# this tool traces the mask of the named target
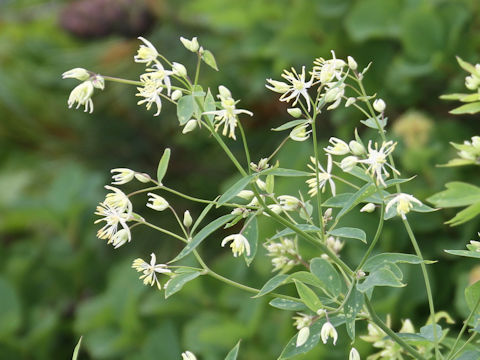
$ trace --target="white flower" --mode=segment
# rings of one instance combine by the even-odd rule
[[[136,56],[134,56],[134,61],[140,63],[146,63],[147,66],[152,62],[156,60],[159,54],[155,47],[147,40],[146,39],[142,37],[138,37],[138,39],[142,41],[145,45],[140,45]]]
[[[171,99],[174,101],[176,101],[180,99],[183,95],[182,91],[177,89],[178,90],[174,90],[171,95]]]
[[[272,241],[264,245],[267,251],[267,256],[272,257],[273,272],[280,270],[289,268],[299,263],[300,256],[296,250],[294,242],[290,239],[281,237],[278,241]],[[304,323],[304,326],[310,326],[310,322],[306,325]],[[299,329],[303,326],[301,326],[297,328]]]
[[[172,73],[181,77],[186,77],[187,73],[187,71],[184,65],[180,63],[174,62],[172,64]]]
[[[152,203],[147,202],[146,206],[154,210],[158,211],[162,211],[168,208],[169,207],[169,203],[162,197],[156,194],[152,193],[148,193],[147,195],[151,197],[147,200]]]
[[[196,356],[191,352],[189,351],[185,351],[187,352],[182,353],[182,360],[197,360]]]
[[[341,160],[340,167],[344,172],[348,172],[352,170],[356,165],[358,161],[358,158],[355,156],[348,156]]]
[[[114,175],[112,175],[112,180],[113,178],[112,184],[117,185],[121,185],[129,182],[135,177],[135,173],[133,170],[126,168],[116,168],[111,170],[111,174],[117,173]]]
[[[294,321],[294,326],[299,330],[305,327],[309,327],[312,323],[314,317],[313,316],[298,312],[297,315],[292,318],[296,321]]]
[[[368,159],[358,160],[358,162],[367,164],[369,166],[367,171],[370,175],[376,179],[377,184],[381,184],[384,186],[386,186],[383,175],[388,178],[389,174],[386,167],[388,167],[397,174],[401,174],[387,162],[387,158],[394,150],[396,145],[393,141],[383,142],[379,150],[377,142],[373,148],[370,140],[368,146]]]
[[[174,72],[169,70],[165,70],[161,63],[155,63],[152,68],[146,69],[147,73],[141,75],[141,78],[148,78],[151,80],[155,81],[157,87],[165,87],[167,90],[167,95],[171,95],[171,82],[170,77]]]
[[[423,205],[420,201],[411,195],[403,193],[400,193],[388,202],[384,212],[387,212],[394,205],[396,204],[396,210],[397,214],[401,216],[404,219],[406,219],[406,215],[413,207],[413,202],[419,205]]]
[[[70,70],[63,73],[62,75],[62,79],[71,78],[78,79],[76,80],[84,81],[89,79],[91,75],[86,69],[82,68],[75,68]]]
[[[305,75],[305,66],[302,67],[302,71],[299,75],[293,67],[291,69],[292,71],[285,70],[281,76],[291,84],[287,84],[282,82],[278,82],[271,79],[267,79],[267,83],[268,82],[274,86],[265,85],[267,88],[273,91],[284,93],[280,98],[280,101],[288,102],[294,98],[292,105],[295,106],[298,101],[300,96],[303,96],[306,102],[307,106],[307,110],[310,111],[311,105],[311,99],[308,93],[308,89],[312,86],[313,78],[306,82]],[[284,90],[286,91],[279,91]]]
[[[326,60],[322,58],[317,58],[314,62],[313,75],[317,79],[323,84],[328,83],[335,79],[341,80],[343,69],[346,65],[345,61],[340,59],[336,59],[334,51],[332,51],[332,59]]]
[[[130,231],[128,229],[122,228],[113,235],[111,239],[108,243],[112,243],[115,249],[119,248],[123,245],[128,241],[128,243],[131,239]]]
[[[287,195],[282,195],[277,197],[283,210],[288,211],[295,211],[300,206],[301,202],[299,199],[293,196]]]
[[[215,131],[217,131],[220,126],[224,126],[222,133],[225,137],[227,135],[235,140],[236,140],[235,132],[236,126],[237,128],[238,116],[236,115],[244,113],[250,116],[253,116],[253,113],[249,111],[241,109],[235,109],[236,101],[230,96],[230,92],[225,86],[220,86],[219,89],[220,94],[217,96],[221,101],[221,105],[222,109],[220,110],[204,112],[203,114],[208,115],[215,115]]]
[[[323,343],[326,344],[329,337],[333,337],[333,344],[335,345],[338,338],[338,335],[336,330],[332,324],[328,321],[322,326],[321,333],[321,338]]]
[[[310,333],[310,328],[308,327],[304,327],[299,330],[296,341],[296,347],[299,347],[303,345],[308,340]]]
[[[350,153],[350,149],[347,143],[340,139],[335,137],[330,137],[329,142],[331,145],[326,148],[324,148],[324,151],[330,154],[335,155],[345,155],[349,153]]]
[[[93,94],[94,90],[94,86],[92,82],[88,80],[83,82],[75,87],[71,92],[68,99],[67,104],[70,109],[76,102],[77,104],[76,109],[83,105],[85,108],[85,112],[93,113],[93,101],[90,99]]]
[[[295,118],[299,118],[302,114],[302,110],[299,108],[288,108],[287,111],[291,116]]]
[[[101,216],[102,218],[95,221],[95,224],[103,221],[106,223],[102,228],[98,230],[97,235],[98,239],[105,239],[109,240],[108,243],[112,243],[115,235],[117,234],[119,225],[125,230],[116,239],[117,244],[126,237],[127,242],[131,240],[131,236],[127,221],[131,220],[132,208],[132,204],[126,195],[120,190],[110,186],[106,186],[107,190],[112,190],[113,192],[107,194],[105,200],[97,206],[95,214]]]
[[[241,255],[245,252],[248,257],[250,254],[250,245],[247,239],[241,234],[234,234],[228,236],[224,238],[221,244],[223,248],[228,242],[233,241],[230,245],[234,257]]]
[[[373,104],[373,108],[378,112],[381,113],[385,111],[386,106],[385,102],[381,99],[376,99]]]
[[[313,166],[309,164],[308,167],[314,172],[313,177],[307,180],[306,182],[310,189],[307,193],[312,197],[316,195],[319,189],[321,189],[323,193],[325,190],[327,181],[328,181],[333,196],[335,196],[336,189],[334,181],[333,181],[331,172],[332,170],[332,158],[330,154],[327,154],[327,170],[325,170],[319,162],[317,165],[319,173],[318,174],[318,179],[319,181],[317,185],[317,178],[315,166],[315,158],[311,157],[310,159],[313,164]]]
[[[141,77],[141,81],[143,85],[142,87],[136,87],[139,92],[135,95],[137,96],[145,98],[137,102],[137,105],[141,105],[145,103],[148,111],[154,103],[157,107],[157,111],[153,116],[157,116],[161,113],[162,104],[160,94],[164,88],[158,86],[158,82],[154,80],[149,77]]]
[[[154,253],[151,253],[151,259],[150,264],[146,262],[142,259],[138,258],[133,261],[132,266],[137,272],[141,272],[143,273],[140,277],[145,285],[149,285],[152,286],[156,283],[158,289],[161,290],[161,285],[157,277],[157,273],[171,273],[171,269],[170,271],[165,264],[156,264],[156,257]]]
[[[192,52],[196,52],[199,48],[199,44],[197,38],[198,37],[193,37],[192,40],[189,40],[183,37],[181,37],[180,40],[186,49]]]
[[[288,136],[292,139],[292,140],[300,142],[307,140],[310,136],[311,131],[313,130],[306,131],[309,126],[309,124],[307,123],[306,123],[295,126]]]
[[[349,354],[349,360],[362,360],[360,359],[360,355],[359,352],[355,349],[357,348],[352,347],[352,348]]]

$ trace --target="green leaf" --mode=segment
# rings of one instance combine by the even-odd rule
[[[248,225],[242,233],[250,244],[250,255],[244,254],[244,258],[246,262],[247,266],[249,266],[255,257],[257,252],[258,242],[258,224],[257,219],[255,215],[250,215],[252,219],[247,219]]]
[[[460,357],[455,358],[455,360],[478,360],[480,357],[480,351],[473,350],[469,350],[462,353]]]
[[[274,189],[274,179],[275,179],[274,175],[269,174],[266,178],[266,192],[270,194],[273,193]]]
[[[476,186],[467,183],[461,182],[450,182],[445,185],[447,189],[428,198],[427,201],[431,202],[436,207],[454,207],[467,206],[475,203],[480,202],[480,188]]]
[[[178,273],[169,280],[165,288],[165,297],[166,299],[177,292],[181,290],[186,283],[196,278],[202,274],[198,271],[185,271],[187,272]]]
[[[276,128],[273,128],[270,130],[275,131],[281,131],[289,129],[301,124],[305,123],[309,120],[303,119],[299,119],[301,120],[293,120],[286,123]]]
[[[213,201],[212,203],[210,203],[204,208],[192,227],[191,232],[193,234],[198,226],[199,226],[201,222],[212,208],[214,205]]]
[[[445,223],[451,226],[456,226],[464,223],[472,219],[479,214],[480,214],[480,202],[474,204],[469,206],[456,214],[455,217]]]
[[[364,298],[363,294],[354,287],[351,292],[345,304],[344,308],[344,312],[346,325],[346,329],[349,336],[352,340],[355,340],[355,323],[356,317],[358,313],[362,308],[364,303]]]
[[[242,178],[235,183],[221,196],[217,202],[216,208],[220,207],[221,206],[226,203],[233,198],[248,185],[253,178],[253,174]]]
[[[236,360],[238,355],[240,344],[241,340],[240,339],[233,349],[229,352],[225,358],[225,360]]]
[[[420,334],[418,334],[431,342],[435,341],[433,324],[423,326],[420,330]],[[442,336],[442,329],[440,325],[436,324],[436,334],[437,342]]]
[[[475,258],[479,258],[480,260],[480,252],[476,252],[465,250],[443,250],[446,252],[453,255],[466,257]]]
[[[342,289],[342,284],[341,279],[334,267],[326,260],[321,258],[313,258],[310,263],[310,270],[313,275],[322,283],[324,289],[329,292],[332,296],[337,297],[341,293]]]
[[[169,148],[166,148],[159,162],[159,164],[157,170],[157,181],[161,184],[164,177],[168,168],[170,158],[170,154],[171,152]]]
[[[313,290],[303,283],[297,280],[294,280],[297,289],[298,295],[299,293],[300,298],[309,309],[316,313],[317,311],[323,307],[321,302],[318,297]]]
[[[480,281],[477,281],[477,282],[469,286],[465,289],[465,296],[468,307],[470,311],[473,311],[475,307],[476,307],[475,315],[476,314],[480,314],[480,306],[476,306],[477,305],[478,301],[480,301]]]
[[[318,288],[324,288],[324,284],[315,276],[310,272],[306,271],[299,271],[289,275],[285,282],[291,282],[296,280],[306,284],[314,286]]]
[[[209,112],[217,110],[216,109],[216,107],[215,100],[210,90],[211,89],[208,89],[204,102],[204,108],[205,112]],[[205,115],[211,125],[213,125],[214,117],[214,115],[210,114],[209,115]]]
[[[461,100],[466,97],[470,95],[471,94],[459,93],[452,93],[454,94],[449,94],[441,95],[439,98],[443,100]]]
[[[204,50],[203,54],[202,55],[202,59],[206,64],[212,68],[217,71],[219,71],[218,67],[217,66],[215,58],[212,52],[208,50]]]
[[[341,227],[343,228],[338,228],[328,232],[330,235],[343,238],[348,238],[357,239],[365,243],[366,243],[366,234],[363,230],[355,228],[349,227]]]
[[[362,270],[371,272],[383,267],[390,263],[400,263],[419,264],[425,261],[415,255],[410,254],[396,253],[383,253],[374,256],[370,258],[366,261]],[[425,263],[431,263],[430,261]]]
[[[272,169],[268,169],[261,173],[266,174],[283,177],[303,177],[312,176],[312,173],[291,169],[278,168],[274,168]]]
[[[6,279],[0,278],[0,338],[4,338],[15,333],[21,324],[21,312],[20,301],[18,296],[14,288]]]
[[[340,219],[342,216],[350,211],[357,205],[367,198],[375,193],[377,189],[374,184],[367,183],[355,193],[351,197],[346,203],[339,213],[336,215],[336,220]]]
[[[377,123],[374,118],[370,118],[366,120],[361,120],[359,121],[368,127],[374,129],[379,130],[377,124]],[[379,124],[381,128],[380,130],[385,128],[387,124],[388,118],[386,117],[383,119],[377,118]]]
[[[458,56],[456,58],[460,66],[466,71],[478,77],[480,77],[480,72],[478,72],[476,68],[471,64],[465,61]]]
[[[286,280],[289,276],[285,274],[278,274],[273,277],[266,282],[260,290],[260,292],[251,298],[257,298],[265,295],[273,291],[277,288],[287,282],[286,281]]]
[[[405,286],[394,274],[390,269],[386,268],[380,268],[370,273],[362,283],[357,285],[357,288],[359,291],[364,293],[377,286],[401,287]]]
[[[231,214],[227,214],[211,222],[198,233],[192,239],[176,257],[169,263],[174,262],[179,260],[183,258],[189,254],[204,240],[212,233],[219,228],[234,218],[236,216]]]
[[[275,298],[269,302],[269,305],[278,309],[290,311],[304,311],[307,309],[305,305],[301,302],[288,299],[279,298]]]
[[[307,224],[300,224],[296,225],[296,227],[305,232],[316,232],[321,230],[317,227],[313,225]],[[272,240],[277,239],[283,237],[291,235],[296,234],[296,232],[290,228],[286,228],[275,235],[270,239]]]
[[[177,115],[180,125],[185,125],[192,117],[196,109],[196,107],[195,100],[193,95],[185,95],[178,100],[177,109]]]
[[[81,346],[83,336],[81,336],[76,346],[75,346],[72,358],[72,360],[77,360]]]
[[[449,112],[449,113],[454,114],[475,114],[479,112],[480,112],[480,102],[473,102],[461,106],[454,109]]]

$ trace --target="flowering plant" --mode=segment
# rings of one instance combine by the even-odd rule
[[[202,62],[218,71],[214,55],[199,44],[198,39],[180,39],[184,47],[197,56],[197,67],[191,73],[183,64],[169,61],[147,39],[139,38],[142,42],[134,60],[146,66],[138,81],[109,77],[78,68],[64,73],[63,77],[83,81],[71,93],[67,104],[85,107],[85,111],[93,111],[92,96],[95,88],[104,90],[105,80],[137,86],[138,105],[156,108],[155,116],[160,116],[164,101],[176,105],[179,124],[184,134],[201,131],[212,137],[235,166],[240,178],[223,193],[213,199],[206,199],[183,193],[164,184],[170,160],[170,149],[165,149],[155,176],[124,168],[112,169],[113,186],[135,181],[147,185],[127,194],[118,187],[107,185],[108,194],[97,208],[98,221],[103,224],[97,235],[115,248],[131,244],[133,228],[145,225],[185,245],[174,259],[164,259],[157,264],[159,254],[151,253],[149,262],[141,258],[135,259],[132,265],[145,285],[155,286],[169,297],[180,291],[185,284],[200,276],[207,276],[254,294],[254,298],[269,297],[271,307],[293,313],[293,324],[298,331],[285,346],[279,358],[284,359],[308,352],[320,342],[336,344],[339,336],[336,328],[344,326],[350,339],[349,360],[359,360],[361,355],[355,347],[359,337],[379,350],[367,359],[451,359],[468,356],[480,357],[480,351],[468,347],[475,337],[463,341],[462,335],[469,326],[474,334],[480,332],[478,311],[480,296],[479,282],[466,290],[466,297],[471,307],[471,313],[457,338],[449,337],[449,329],[438,324],[441,318],[452,321],[448,314],[435,310],[427,267],[434,261],[425,260],[409,221],[410,212],[430,212],[435,210],[413,196],[402,191],[402,185],[414,178],[402,178],[393,158],[396,143],[386,136],[386,103],[365,90],[363,80],[370,66],[360,70],[354,58],[338,59],[332,50],[331,58],[316,58],[311,68],[284,70],[281,80],[267,79],[266,87],[280,95],[280,101],[290,104],[287,110],[292,120],[272,130],[290,132],[269,156],[252,158],[241,121],[254,113],[240,108],[229,89],[220,84],[217,96],[199,83]],[[419,330],[407,319],[397,332],[391,328],[389,318],[382,320],[375,311],[375,288],[380,287],[405,287],[400,263],[420,266],[431,315]],[[275,273],[260,289],[236,282],[212,270],[199,253],[199,248],[207,239],[221,246],[229,245],[234,257],[243,258],[247,267],[255,260],[260,244],[265,247]],[[348,140],[332,137],[323,151],[318,144],[317,124],[322,114],[340,107],[355,107],[364,118],[360,123],[378,132],[377,138],[364,140],[357,129]],[[414,253],[374,253],[386,222],[398,216],[409,238]],[[300,170],[282,167],[276,155],[288,141],[311,142],[311,155]],[[146,206],[156,211],[171,213],[178,225],[178,232],[168,230],[139,215],[130,198],[145,193],[149,196]],[[358,209],[362,213],[376,213],[378,219],[377,230],[372,234],[351,225],[346,215]],[[166,193],[206,205],[201,213],[194,217],[187,209],[181,217],[178,210],[164,198]],[[281,193],[275,185],[275,179],[305,178],[305,185],[295,194]],[[354,240],[364,243],[364,254],[356,265],[341,256],[342,249]],[[265,239],[259,237],[259,221],[271,221],[277,230]],[[233,140],[241,141],[244,154],[238,157],[228,144]],[[223,209],[223,215],[204,225],[204,221],[214,208]],[[357,322],[367,323],[368,335],[357,336]],[[188,256],[195,257],[198,267],[184,266],[180,261]],[[230,229],[235,226],[235,230],[221,240],[216,233],[220,228]],[[314,247],[316,256],[307,258],[303,250],[306,245]],[[239,348],[238,342],[226,359],[236,359]],[[184,359],[196,359],[195,355],[188,351],[182,354]],[[286,295],[286,288],[296,289],[296,296]]]

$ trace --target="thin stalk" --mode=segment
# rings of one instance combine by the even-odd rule
[[[187,243],[188,241],[188,240],[174,233],[162,228],[145,221],[142,221],[138,223],[140,223],[147,226],[166,234],[175,238],[183,242]]]
[[[248,172],[250,173],[250,167],[251,159],[249,150],[248,145],[243,127],[240,121],[238,121],[238,126],[240,130],[242,140],[245,154],[247,165]]]
[[[324,228],[323,217],[321,197],[321,192],[318,186],[320,182],[319,177],[319,167],[318,148],[316,130],[315,122],[316,121],[312,120],[312,135],[314,152],[315,160],[315,165],[316,187],[317,193],[316,197],[317,207],[321,237],[322,240],[324,240]]]
[[[362,259],[356,270],[356,272],[362,268],[362,267],[365,263],[373,250],[379,238],[382,231],[384,220],[384,208],[385,206],[383,201],[382,203],[380,213],[380,218],[374,238]]]
[[[449,353],[448,354],[446,359],[449,360],[456,347],[458,343],[465,331],[471,319],[476,312],[480,305],[480,297],[479,297],[474,307],[465,321]]]
[[[176,220],[178,224],[185,236],[185,238],[189,239],[189,235],[184,226],[182,221],[180,219],[178,215],[174,209],[173,207],[169,206],[169,208],[172,212],[173,213]]]
[[[474,338],[479,334],[475,332],[474,332],[460,348],[452,355],[452,359],[456,357],[470,342],[474,340]],[[448,360],[449,360],[448,356],[447,359]]]
[[[143,86],[143,83],[139,81],[125,79],[114,77],[109,76],[101,75],[104,79],[105,80],[120,83],[131,85],[139,86]]]
[[[366,305],[371,317],[372,321],[384,331],[388,335],[396,342],[415,358],[421,360],[426,360],[424,356],[423,356],[412,347],[408,344],[393,331],[381,320],[375,312],[371,303],[366,294],[364,297]]]

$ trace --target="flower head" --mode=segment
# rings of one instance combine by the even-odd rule
[[[273,86],[266,85],[267,88],[273,91],[281,93],[280,101],[288,102],[293,99],[292,105],[295,106],[302,95],[307,105],[307,110],[310,111],[311,105],[311,99],[308,93],[308,89],[312,86],[313,78],[307,81],[306,82],[305,66],[303,66],[300,75],[292,66],[291,71],[285,70],[281,76],[291,84],[283,82],[276,81],[271,79],[267,79],[267,82]]]
[[[132,170],[127,168],[116,168],[111,170],[112,176],[112,180],[113,178],[112,184],[117,185],[121,185],[130,182],[135,176],[135,171]]]
[[[322,326],[321,333],[321,338],[323,343],[326,344],[328,340],[329,337],[332,337],[333,341],[334,346],[335,345],[338,338],[338,335],[336,330],[334,326],[328,321]]]
[[[152,203],[147,203],[146,206],[154,210],[159,211],[163,211],[169,207],[169,203],[162,197],[156,194],[152,193],[148,193],[149,198],[148,201]]]
[[[183,37],[181,37],[180,40],[186,49],[192,52],[197,52],[197,51],[199,48],[199,44],[197,38],[198,37],[194,37],[190,40],[187,39]]]
[[[226,237],[222,240],[221,247],[225,246],[228,242],[233,241],[230,245],[234,257],[241,255],[245,252],[248,257],[250,254],[250,245],[247,239],[241,234],[234,234]]]
[[[308,167],[314,172],[311,178],[305,181],[310,189],[308,193],[311,197],[316,196],[319,189],[324,193],[328,181],[333,196],[335,196],[336,187],[331,175],[332,167],[332,158],[330,154],[327,154],[327,169],[325,170],[320,163],[317,164],[318,172],[318,184],[317,182],[317,178],[315,164],[315,158],[311,157],[310,159],[313,164],[313,166],[309,164]]]
[[[338,138],[334,137],[329,138],[329,142],[331,145],[326,148],[324,148],[324,151],[330,154],[335,155],[345,155],[351,152],[348,144],[342,140]]]
[[[223,86],[219,86],[219,95],[216,97],[220,98],[222,110],[210,111],[205,112],[202,114],[209,115],[215,115],[215,131],[218,131],[218,128],[223,125],[224,127],[221,135],[227,136],[227,132],[229,137],[235,139],[236,141],[235,130],[237,126],[238,118],[238,114],[243,113],[253,117],[253,113],[249,111],[241,109],[236,109],[236,101],[232,98],[229,90]]]
[[[289,135],[290,138],[295,141],[301,142],[307,140],[310,136],[310,132],[311,134],[312,130],[307,131],[308,127],[309,129],[309,125],[308,123],[304,123],[304,124],[297,125],[297,126],[293,128]]]
[[[377,142],[372,148],[372,143],[373,142],[369,141],[368,146],[368,150],[367,159],[358,160],[358,162],[367,164],[368,166],[367,172],[376,179],[377,184],[381,184],[384,186],[386,186],[383,176],[388,177],[389,175],[387,167],[397,174],[401,174],[393,167],[387,161],[388,156],[394,151],[396,145],[393,141],[383,142],[379,150]]]
[[[345,61],[340,59],[336,59],[334,51],[332,51],[332,59],[326,60],[322,58],[319,58],[314,61],[313,76],[317,79],[323,84],[332,82],[334,80],[341,80],[343,70],[346,65]]]
[[[157,58],[159,54],[155,47],[149,41],[142,37],[138,37],[138,39],[142,41],[145,45],[140,45],[136,56],[134,56],[134,61],[140,63],[146,63],[147,67],[152,62],[154,62]]]
[[[271,241],[265,245],[267,252],[267,256],[272,257],[271,261],[273,266],[273,270],[271,271],[276,271],[290,268],[298,263],[301,258],[296,249],[293,240],[286,238],[281,237],[278,241]]]
[[[76,86],[71,92],[68,99],[67,103],[69,108],[71,108],[77,103],[76,110],[81,106],[85,106],[85,112],[93,113],[93,101],[91,100],[94,90],[94,86],[91,81],[87,80]]]
[[[143,87],[137,87],[138,93],[135,95],[137,96],[145,98],[137,102],[137,106],[146,103],[147,110],[149,110],[154,103],[157,107],[157,111],[153,116],[157,116],[161,113],[162,103],[160,95],[164,87],[159,87],[157,81],[148,76],[142,76],[140,79],[142,83]]]
[[[171,269],[170,271],[165,264],[156,264],[156,257],[154,253],[151,254],[151,259],[150,263],[145,262],[143,259],[139,258],[135,259],[132,264],[132,268],[134,268],[137,272],[141,272],[143,273],[140,277],[145,285],[149,285],[152,286],[156,283],[158,289],[161,290],[161,285],[157,277],[157,273],[171,273]]]
[[[349,354],[349,360],[360,360],[360,355],[358,351],[357,352],[356,348],[352,347],[352,348]]]
[[[396,204],[396,211],[398,215],[399,215],[404,219],[406,219],[406,215],[413,207],[413,202],[419,205],[423,205],[420,201],[411,195],[403,193],[400,193],[390,200],[387,204],[385,209],[386,213],[392,206]]]

